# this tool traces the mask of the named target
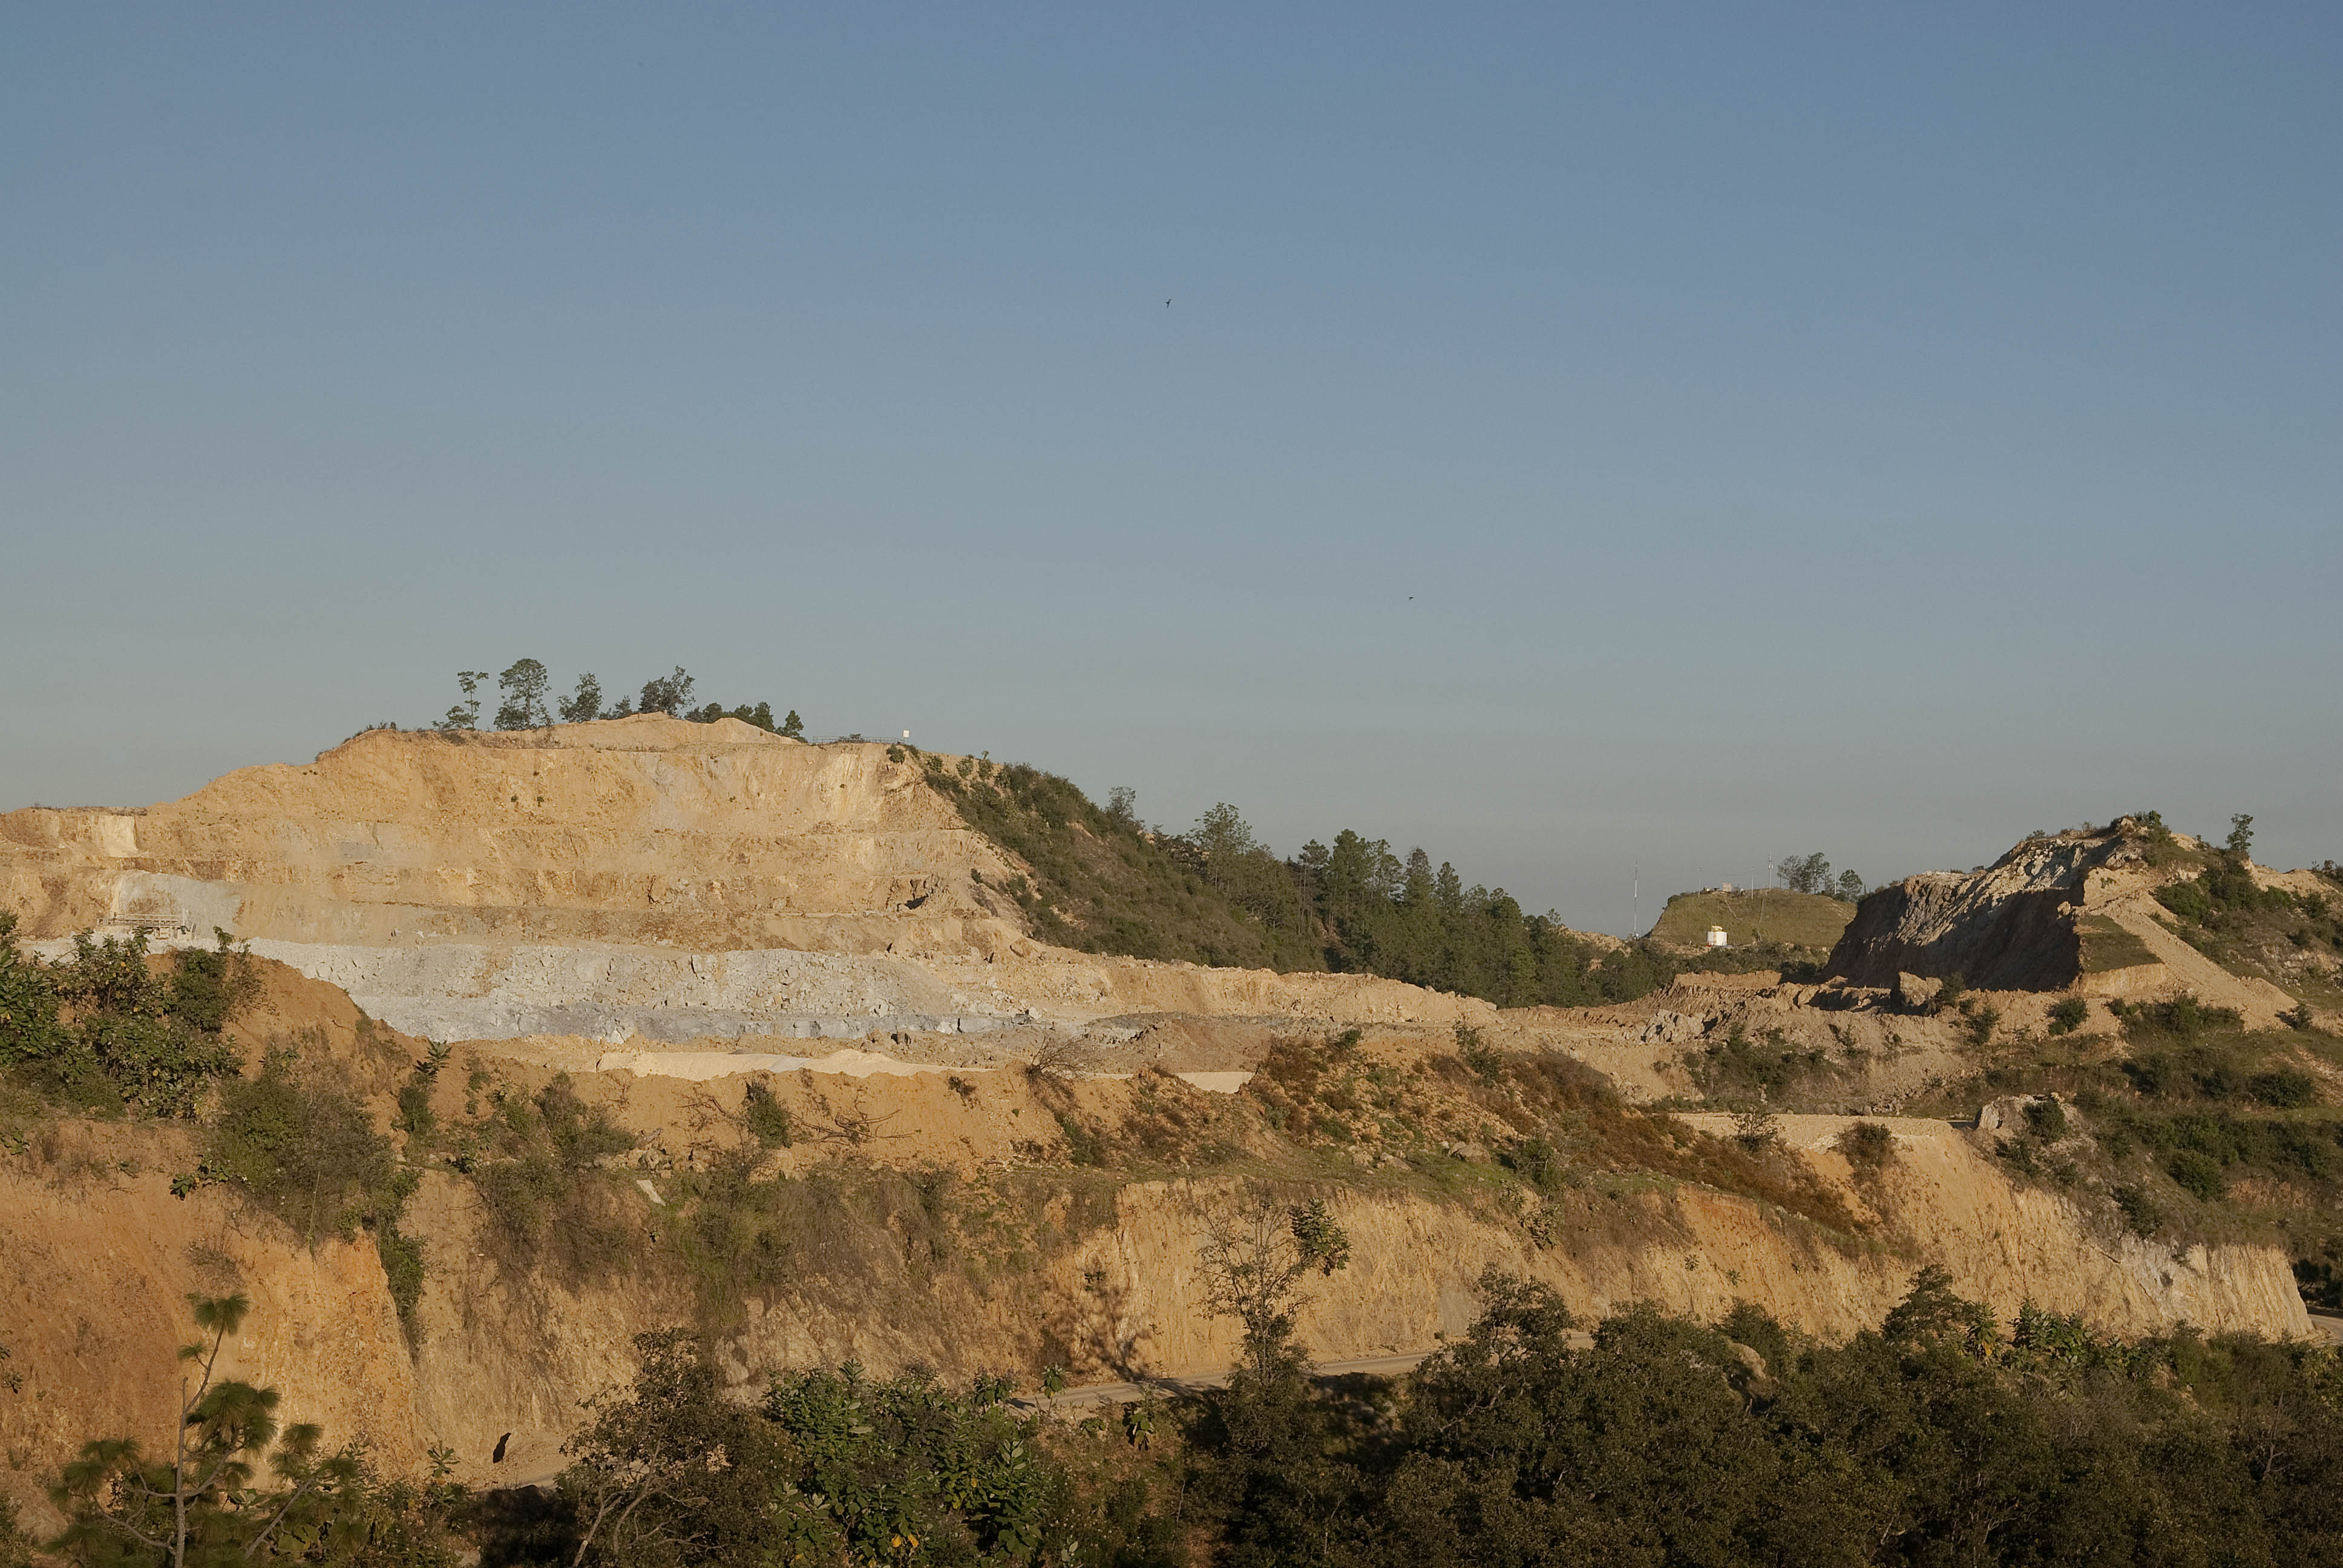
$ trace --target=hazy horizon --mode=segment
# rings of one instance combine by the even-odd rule
[[[1572,17],[1537,7],[763,12],[416,6],[376,16],[268,7],[59,9],[18,16],[0,71],[0,182],[14,223],[0,256],[1,807],[170,799],[239,765],[307,759],[374,720],[427,725],[457,698],[454,673],[531,656],[619,693],[680,662],[707,699],[797,709],[809,726],[1034,763],[1176,829],[1226,799],[1282,853],[1349,826],[1604,931],[1684,888],[1760,879],[1771,857],[1817,849],[1871,880],[1992,860],[2022,834],[2147,808],[2214,838],[2247,810],[2268,864],[2343,859],[2343,16],[2320,6],[1968,8],[1952,16],[1689,5]]]

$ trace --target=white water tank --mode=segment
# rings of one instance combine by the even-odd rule
[[[1706,931],[1706,945],[1712,949],[1722,949],[1728,945],[1726,932],[1721,926],[1712,925]]]

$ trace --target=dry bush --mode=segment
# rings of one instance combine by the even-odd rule
[[[1894,1134],[1885,1124],[1870,1121],[1858,1121],[1840,1131],[1835,1145],[1858,1175],[1876,1175],[1891,1162],[1895,1154]]]

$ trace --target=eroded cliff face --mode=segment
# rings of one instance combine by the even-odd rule
[[[1880,889],[1866,896],[1828,960],[1829,973],[1854,985],[1892,987],[1899,971],[1935,979],[1959,973],[1971,987],[1999,990],[2057,990],[2072,986],[2081,973],[2081,943],[2073,918],[2085,900],[2087,880],[2094,872],[2141,866],[2140,833],[2126,820],[2101,833],[2067,833],[2024,841],[1991,867],[1976,873],[1927,872]]]
[[[369,1012],[416,1036],[487,1040],[540,1034],[677,1041],[704,1037],[856,1038],[875,1029],[977,1033],[1038,1020],[1073,1024],[1121,1014],[1176,1011],[1353,1021],[1486,1020],[1487,1005],[1364,976],[1290,975],[1081,955],[1032,941],[999,887],[1023,869],[964,824],[914,758],[879,743],[807,746],[728,719],[709,725],[644,716],[515,733],[367,731],[307,765],[251,768],[144,812],[30,809],[0,816],[0,905],[21,914],[23,937],[61,944],[73,931],[150,930],[159,944],[209,941],[216,927],[253,942],[254,950],[345,989]]]
[[[924,783],[916,762],[890,760],[883,744],[805,745],[728,719],[709,725],[648,716],[509,733],[367,731],[305,766],[270,765],[235,771],[186,798],[136,812],[33,809],[0,815],[0,897],[24,915],[26,937],[58,937],[92,925],[144,923],[292,942],[377,945],[451,940],[678,944],[720,951],[758,947],[884,951],[888,945],[963,947],[1000,937],[975,879],[1009,874],[1012,867]]]
[[[431,1263],[412,1342],[403,1333],[372,1248],[330,1239],[307,1249],[221,1188],[173,1198],[166,1172],[75,1170],[71,1160],[44,1173],[0,1172],[11,1263],[0,1282],[22,1392],[0,1402],[0,1435],[18,1493],[96,1432],[166,1433],[187,1292],[245,1289],[255,1306],[226,1371],[284,1390],[287,1419],[319,1421],[337,1440],[363,1434],[388,1466],[419,1469],[432,1443],[452,1446],[474,1483],[550,1473],[591,1395],[630,1376],[634,1333],[693,1318],[692,1302],[642,1277],[568,1287],[501,1260],[470,1187],[444,1172],[428,1175],[409,1213]],[[2300,1335],[2310,1329],[2283,1259],[2272,1248],[2229,1247],[2181,1253],[2100,1230],[2059,1196],[2014,1186],[1962,1133],[1939,1122],[1893,1122],[1898,1151],[1882,1181],[1857,1183],[1827,1144],[1841,1119],[1789,1117],[1785,1137],[1855,1205],[1879,1216],[1891,1244],[1850,1248],[1748,1200],[1682,1185],[1595,1186],[1566,1197],[1533,1231],[1502,1213],[1398,1190],[1335,1189],[1330,1200],[1355,1250],[1349,1271],[1314,1283],[1300,1332],[1322,1360],[1423,1351],[1466,1329],[1478,1308],[1474,1282],[1488,1267],[1546,1282],[1588,1319],[1641,1302],[1712,1322],[1743,1299],[1833,1340],[1876,1324],[1924,1261],[1947,1266],[1959,1290],[2010,1316],[2026,1299],[2126,1334],[2160,1332],[2178,1322]],[[718,1332],[727,1366],[744,1383],[773,1369],[859,1360],[882,1372],[921,1362],[954,1378],[1064,1359],[1078,1378],[1218,1371],[1235,1359],[1235,1326],[1206,1312],[1199,1255],[1209,1214],[1239,1200],[1234,1181],[1216,1179],[1128,1184],[1064,1249],[1021,1271],[954,1255],[909,1258],[852,1298],[818,1277],[746,1301]],[[487,1455],[510,1432],[507,1465],[491,1470]]]

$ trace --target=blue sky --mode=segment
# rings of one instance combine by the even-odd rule
[[[682,662],[712,697],[796,707],[817,732],[890,730],[1140,790],[1141,814],[1177,826],[1226,798],[1282,849],[1346,825],[1432,851],[1583,926],[1623,930],[1629,892],[1750,878],[1772,856],[1816,848],[1874,879],[1989,859],[2021,833],[2153,804],[2198,831],[2252,810],[2266,860],[2343,859],[2343,13],[2330,6],[943,7],[16,7],[0,64],[0,805],[164,799],[245,762],[304,759],[377,719],[425,722],[455,698],[452,672],[531,656],[618,688]]]

